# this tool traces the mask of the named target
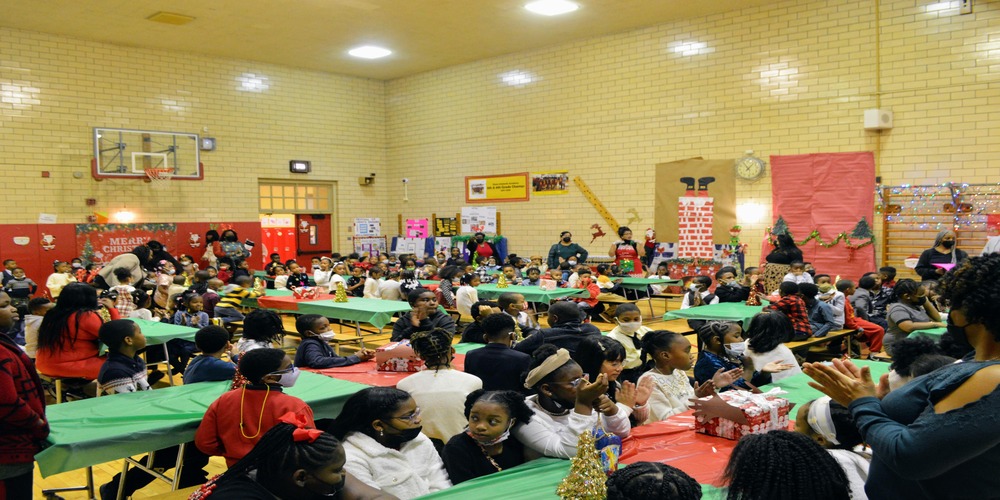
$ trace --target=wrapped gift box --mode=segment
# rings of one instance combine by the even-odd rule
[[[787,430],[789,425],[789,414],[793,405],[786,399],[776,396],[784,392],[776,388],[767,393],[755,394],[748,391],[738,390],[727,391],[719,394],[722,399],[732,406],[739,408],[746,419],[746,423],[737,422],[719,417],[707,418],[700,416],[695,418],[695,432],[721,437],[728,439],[737,440],[745,435],[765,433],[771,430]]]
[[[378,371],[401,372],[415,372],[423,370],[425,367],[423,360],[418,359],[408,340],[403,340],[398,342],[393,342],[377,348],[375,352],[375,359]]]
[[[319,294],[320,290],[315,287],[299,287],[292,290],[293,296],[297,299],[310,299],[314,298]]]
[[[539,279],[539,285],[540,289],[545,290],[553,290],[558,287],[556,281],[549,279]]]

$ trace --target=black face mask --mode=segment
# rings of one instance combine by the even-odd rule
[[[338,498],[343,490],[345,481],[342,481],[334,485],[326,483],[313,476],[315,482],[323,486],[323,488],[316,488],[310,485],[309,482],[303,482],[302,487],[310,493],[311,493],[313,498]],[[325,492],[321,491],[325,488]]]
[[[382,438],[386,445],[392,447],[399,447],[408,442],[416,438],[422,432],[422,426],[419,427],[406,429],[397,429],[393,428],[396,432],[396,434],[383,433]]]
[[[965,330],[968,325],[961,327],[954,325],[949,318],[947,322],[947,332],[953,339],[955,344],[972,350],[972,347],[968,340]]]
[[[925,305],[927,301],[927,297],[925,296],[923,297],[919,297],[916,301],[916,305],[921,307]]]
[[[955,241],[951,240],[946,240],[941,242],[941,246],[945,248],[950,248],[954,247],[955,243]]]
[[[229,242],[233,242],[237,241],[237,236],[234,234],[227,234],[224,238],[225,241]]]
[[[562,240],[563,242],[568,243],[571,241],[571,237],[563,237]]]

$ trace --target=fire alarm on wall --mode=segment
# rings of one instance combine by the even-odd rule
[[[882,109],[868,109],[864,111],[864,126],[865,130],[887,130],[893,128],[893,111]]]

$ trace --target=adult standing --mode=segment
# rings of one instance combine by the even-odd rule
[[[474,265],[479,257],[483,257],[485,261],[492,257],[496,258],[499,262],[499,256],[494,243],[485,241],[486,235],[481,232],[476,232],[466,245],[469,253],[469,263]]]
[[[102,289],[108,289],[121,284],[115,276],[114,271],[117,268],[123,268],[128,269],[132,277],[132,285],[140,288],[146,276],[145,268],[153,261],[152,252],[149,247],[142,245],[134,248],[131,252],[122,254],[115,257],[101,268],[94,280],[94,285]]]
[[[212,229],[205,233],[205,249],[203,255],[201,256],[202,268],[213,267],[218,268],[218,258],[215,254],[215,248],[219,245],[220,239],[219,233],[216,230]]]
[[[784,277],[790,270],[790,264],[793,262],[803,262],[803,254],[789,234],[785,233],[776,236],[777,245],[765,258],[766,263],[764,267],[763,275],[762,279],[766,289],[769,293],[777,290]]]
[[[245,244],[239,241],[237,233],[231,229],[227,229],[222,232],[219,242],[213,243],[213,250],[216,257],[220,259],[224,257],[229,257],[235,263],[246,259],[250,257],[251,253]]]
[[[1000,488],[1000,475],[996,475],[996,464],[1000,463],[1000,341],[1000,309],[996,308],[995,298],[1000,292],[1000,254],[969,259],[941,278],[938,290],[951,307],[947,328],[956,341],[974,348],[974,360],[947,365],[888,393],[887,376],[876,386],[867,367],[859,368],[851,363],[834,360],[832,366],[807,363],[803,370],[816,381],[812,385],[849,409],[864,440],[874,451],[865,490],[869,499],[982,498],[995,497]]]
[[[584,263],[589,255],[586,249],[572,241],[572,234],[568,231],[563,231],[560,235],[560,241],[552,245],[549,252],[547,260],[547,265],[549,269],[558,269],[560,264],[565,261],[570,263],[573,266],[579,263]]]
[[[162,261],[166,261],[172,264],[176,270],[182,269],[183,268],[162,243],[156,240],[149,240],[146,245],[152,251],[152,259],[146,266],[147,270],[151,272],[156,272]]]
[[[936,236],[933,247],[922,252],[914,270],[924,281],[939,280],[948,270],[933,264],[957,265],[968,258],[968,253],[955,247],[956,241],[956,233],[951,230],[942,230]]]
[[[644,277],[641,258],[644,254],[644,247],[639,247],[636,242],[632,239],[632,232],[630,228],[626,226],[620,226],[617,232],[620,238],[620,240],[613,243],[609,251],[609,256],[615,258],[614,262],[622,273],[635,277]]]

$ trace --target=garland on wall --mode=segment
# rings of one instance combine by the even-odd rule
[[[796,245],[800,246],[814,240],[821,246],[825,248],[832,248],[841,242],[852,251],[875,244],[875,236],[866,218],[862,217],[851,232],[841,232],[831,241],[824,240],[817,229],[813,229],[807,238],[801,241],[795,241]],[[785,234],[794,239],[783,217],[779,216],[773,227],[766,228],[767,242],[773,247],[777,246],[776,236]],[[859,243],[852,242],[858,240],[866,240]]]
[[[476,235],[460,235],[456,236],[451,236],[450,238],[452,243],[459,242],[466,243],[472,239]],[[496,243],[504,238],[503,236],[498,234],[499,235],[489,236],[490,235],[485,236],[484,241],[491,243]]]

